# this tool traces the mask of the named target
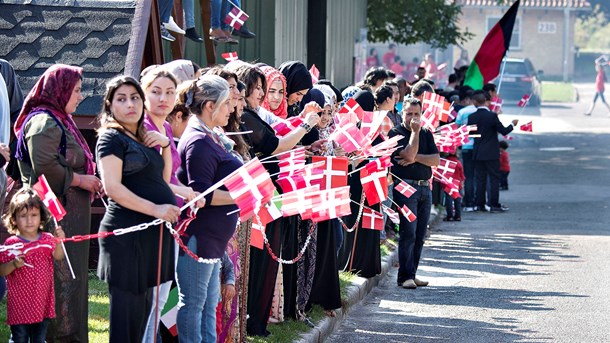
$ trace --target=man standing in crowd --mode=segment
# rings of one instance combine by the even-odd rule
[[[475,166],[476,184],[476,194],[475,201],[477,206],[476,210],[485,212],[487,179],[489,176],[490,186],[490,196],[489,203],[491,212],[503,212],[508,210],[508,207],[502,206],[499,202],[500,164],[499,160],[500,156],[498,133],[505,135],[510,133],[518,122],[515,118],[508,127],[503,126],[499,119],[497,114],[489,110],[487,103],[491,100],[491,96],[485,90],[480,90],[473,93],[472,99],[478,110],[468,117],[468,125],[477,125],[477,130],[475,133],[481,136],[475,139],[473,150],[473,158]]]
[[[432,176],[432,167],[437,166],[440,161],[439,153],[434,141],[433,134],[429,130],[421,128],[422,104],[417,98],[408,98],[404,100],[403,111],[403,124],[390,130],[389,137],[400,135],[404,136],[397,145],[406,147],[393,153],[393,161],[392,172],[397,177],[394,181],[394,199],[403,214],[400,218],[399,259],[399,268],[397,280],[398,285],[408,289],[427,286],[429,282],[417,279],[416,274],[424,243],[432,202],[432,197],[429,180]],[[415,193],[408,198],[395,188],[402,180],[416,189]]]

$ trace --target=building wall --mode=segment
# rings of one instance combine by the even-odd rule
[[[518,15],[521,19],[521,49],[510,49],[507,56],[517,58],[529,58],[537,70],[543,70],[545,76],[556,77],[562,77],[564,71],[563,67],[564,61],[564,10],[521,9]],[[463,14],[459,24],[477,36],[462,46],[468,50],[470,59],[474,57],[487,33],[486,22],[488,16],[502,16],[506,9],[462,8]],[[573,33],[575,14],[571,12],[568,29],[569,35],[568,75],[571,79],[574,70]],[[549,28],[549,23],[555,26],[555,33],[539,33],[539,25]],[[460,49],[454,49],[454,61],[459,58]]]
[[[328,0],[327,5],[327,14],[328,12],[327,27],[326,69],[328,72],[324,76],[339,88],[343,88],[353,83],[354,63],[354,48],[361,29],[366,27],[367,4],[367,0]]]
[[[275,9],[275,30],[274,35],[276,43],[273,49],[274,53],[274,64],[276,67],[286,61],[295,60],[299,60],[307,65],[307,34],[308,0],[282,0],[276,2]]]

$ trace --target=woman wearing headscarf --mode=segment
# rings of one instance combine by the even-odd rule
[[[270,112],[277,117],[282,119],[286,119],[288,115],[287,106],[286,80],[283,74],[278,70],[269,66],[262,66],[260,68],[265,75],[267,87],[264,99],[261,104],[261,108]]]
[[[299,104],[304,96],[308,91],[313,86],[310,73],[305,65],[299,61],[289,61],[280,65],[279,69],[286,79],[286,88],[288,112],[288,117],[291,117],[299,115]]]
[[[367,278],[375,276],[381,272],[380,237],[380,231],[362,228],[361,215],[364,206],[368,206],[374,210],[380,212],[380,204],[372,205],[368,205],[365,200],[359,172],[351,174],[348,178],[348,183],[350,187],[351,207],[351,215],[342,218],[344,229],[351,232],[346,232],[344,242],[339,255],[339,267],[344,270],[351,271]],[[374,96],[371,92],[362,90],[356,93],[353,98],[357,101],[364,111],[374,112],[375,104]],[[368,161],[365,159],[355,159],[351,165],[351,170],[355,170],[364,166]],[[377,137],[373,143],[373,145],[377,144],[381,142],[381,138]]]
[[[249,64],[243,64],[237,68],[236,73],[238,77],[246,86],[246,100],[247,106],[241,117],[245,129],[253,132],[243,136],[251,148],[249,154],[253,157],[266,158],[292,149],[312,127],[316,125],[319,119],[317,112],[321,110],[319,106],[311,103],[307,108],[304,123],[282,138],[276,137],[274,130],[259,116],[257,109],[264,98],[264,91],[267,87],[265,75],[259,68]],[[266,324],[269,318],[277,273],[278,263],[272,260],[268,252],[255,248],[251,248],[251,266],[249,276],[248,305],[248,334],[267,336]],[[270,248],[278,255],[281,249],[280,236],[285,219],[280,218],[266,225],[265,233],[268,239]],[[263,165],[271,175],[279,173],[278,160],[273,156]]]
[[[47,69],[29,93],[15,124],[15,132],[18,139],[16,154],[23,184],[32,185],[37,182],[40,175],[44,175],[54,193],[61,201],[67,212],[66,216],[59,222],[68,237],[89,234],[91,215],[91,198],[103,191],[101,181],[94,175],[95,167],[92,154],[85,140],[71,116],[83,98],[81,94],[82,80],[82,68],[58,64]],[[70,259],[76,279],[73,279],[67,263],[62,261],[55,261],[56,312],[60,314],[52,321],[47,336],[49,341],[70,342],[88,342],[88,277],[89,243],[85,242],[66,244],[66,254]]]

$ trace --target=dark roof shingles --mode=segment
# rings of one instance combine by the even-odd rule
[[[554,8],[561,9],[566,8],[587,9],[591,7],[590,3],[585,0],[523,0],[520,5],[520,7],[537,8]],[[467,7],[472,6],[480,7],[485,6],[493,7],[498,6],[497,0],[456,0],[457,4]],[[504,4],[505,7],[513,3],[512,2]]]
[[[81,66],[84,72],[83,87],[84,99],[77,109],[77,114],[96,115],[100,110],[105,90],[105,81],[124,71],[131,30],[131,23],[134,13],[135,2],[131,7],[123,1],[116,1],[120,6],[112,7],[100,2],[104,6],[96,7],[94,2],[88,2],[86,6],[67,6],[20,4],[4,4],[0,13],[0,57],[9,61],[17,72],[21,86],[27,94],[41,74],[51,65],[59,63]]]

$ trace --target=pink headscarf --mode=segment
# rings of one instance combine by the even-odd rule
[[[85,168],[87,174],[94,174],[95,170],[92,154],[87,143],[72,118],[71,114],[65,113],[65,108],[71,97],[74,89],[78,81],[82,79],[82,68],[78,67],[61,64],[56,64],[46,70],[29,93],[24,101],[23,107],[15,123],[14,130],[17,137],[20,137],[25,121],[29,114],[38,111],[48,111],[60,121],[71,133],[85,154]]]
[[[287,111],[287,97],[286,90],[287,86],[285,77],[280,71],[272,67],[268,66],[264,66],[260,68],[265,75],[267,84],[267,88],[265,91],[265,98],[260,106],[268,110],[274,114],[274,115],[283,119],[286,119],[288,114]],[[268,97],[269,89],[274,80],[278,79],[278,77],[281,81],[284,89],[284,96],[278,108],[274,110],[271,109],[268,102]]]

